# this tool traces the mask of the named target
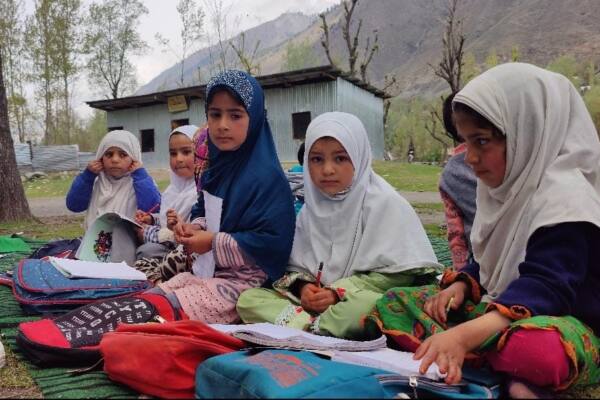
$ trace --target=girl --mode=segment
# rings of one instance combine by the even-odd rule
[[[371,169],[371,150],[367,134],[360,120],[353,115],[339,112],[321,114],[309,125],[306,138],[306,153],[304,161],[305,205],[299,214],[291,257],[287,275],[273,285],[275,290],[263,289],[252,289],[243,293],[237,305],[238,312],[244,322],[269,322],[312,331],[319,334],[353,338],[361,337],[360,316],[369,312],[384,291],[395,286],[412,284],[418,281],[426,281],[441,268],[419,220],[411,206],[387,183]]]
[[[160,212],[155,216],[140,210],[136,213],[136,220],[140,223],[147,225],[140,231],[144,244],[137,249],[136,255],[138,259],[135,264],[136,269],[143,271],[151,281],[169,278],[173,275],[162,273],[169,269],[167,264],[163,263],[163,259],[169,252],[175,248],[174,236],[171,230],[179,219],[183,221],[189,221],[192,206],[197,202],[197,194],[194,176],[196,167],[195,160],[193,139],[198,127],[191,125],[185,125],[174,129],[169,136],[170,174],[170,184],[163,193]],[[176,253],[170,257],[177,257]]]
[[[475,202],[477,182],[472,169],[466,164],[465,159],[466,144],[456,131],[452,116],[452,100],[456,94],[451,94],[444,100],[443,109],[443,117],[444,125],[448,135],[452,137],[455,143],[460,143],[455,148],[452,156],[446,164],[442,173],[439,184],[439,191],[443,202],[447,226],[447,235],[454,269],[461,269],[468,263],[472,253],[470,236],[476,208]]]
[[[178,224],[175,228],[176,240],[183,245],[189,253],[196,253],[192,273],[184,272],[159,285],[159,289],[177,298],[186,314],[192,319],[213,323],[231,323],[240,320],[234,307],[242,290],[260,286],[268,279],[275,280],[281,277],[291,250],[295,220],[292,195],[276,154],[274,143],[265,113],[263,92],[257,81],[242,71],[226,71],[211,79],[207,87],[206,113],[208,122],[209,167],[201,175],[202,192],[197,203],[198,218],[191,224]]]
[[[140,144],[136,137],[128,131],[117,130],[107,133],[100,143],[96,155],[96,160],[90,162],[86,170],[76,177],[72,184],[66,199],[67,208],[75,213],[87,210],[84,225],[86,230],[91,227],[96,218],[108,212],[115,212],[133,219],[137,209],[148,211],[159,208],[160,202],[160,193],[153,179],[142,166]],[[129,265],[134,265],[137,240],[135,233],[128,223],[122,223],[114,226],[112,231],[110,251],[110,260],[114,262],[124,261]]]
[[[137,209],[148,211],[160,203],[160,193],[153,179],[142,166],[140,145],[138,140],[130,131],[116,130],[106,134],[100,143],[96,155],[96,159],[89,163],[87,169],[77,176],[73,182],[66,198],[66,207],[73,212],[87,211],[84,226],[87,230],[97,217],[107,212],[117,212],[133,219]]]
[[[471,237],[476,262],[466,266],[462,271],[446,273],[439,288],[427,287],[417,290],[404,288],[390,291],[377,303],[377,311],[370,319],[408,348],[416,349],[415,359],[422,360],[421,370],[425,371],[433,361],[437,363],[450,384],[461,379],[461,367],[466,356],[484,355],[491,367],[538,387],[561,389],[574,385],[597,383],[600,378],[598,346],[600,329],[600,270],[596,266],[600,250],[600,144],[592,120],[577,90],[565,77],[528,64],[512,63],[493,68],[471,81],[454,99],[453,106],[457,130],[467,143],[466,161],[478,177],[477,210]],[[535,390],[527,393],[512,391],[512,396],[535,395]],[[522,385],[514,385],[510,388],[528,389]]]

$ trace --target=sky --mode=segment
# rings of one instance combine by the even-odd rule
[[[164,70],[173,65],[176,61],[172,53],[165,53],[155,40],[155,34],[159,33],[174,44],[178,44],[181,27],[181,21],[176,9],[177,0],[141,0],[148,10],[148,14],[144,15],[140,18],[139,31],[142,38],[150,47],[147,53],[141,56],[132,57],[132,61],[137,69],[138,88],[148,82]],[[276,18],[286,12],[295,12],[299,11],[305,14],[316,14],[340,2],[340,0],[223,0],[223,4],[229,7],[229,33],[233,36],[240,32]],[[82,76],[75,84],[73,106],[76,112],[82,117],[88,117],[93,112],[85,103],[86,101],[101,99],[99,95],[91,91],[88,86],[86,78]],[[34,9],[34,0],[25,0],[25,9],[27,14],[32,14]],[[93,0],[82,0],[85,9]],[[197,5],[202,6],[206,0],[196,0]],[[103,0],[94,0],[98,2]]]

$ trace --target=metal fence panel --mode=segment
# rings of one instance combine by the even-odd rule
[[[78,145],[63,145],[61,146],[33,146],[32,151],[33,155],[32,159],[33,169],[35,170],[48,171],[64,171],[79,170],[78,152],[79,148]]]

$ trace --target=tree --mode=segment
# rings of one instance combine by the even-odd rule
[[[286,49],[286,57],[284,65],[284,70],[289,71],[297,70],[318,65],[319,62],[308,40],[304,40],[301,42],[295,43],[293,40],[288,42]]]
[[[0,201],[3,206],[0,209],[0,222],[16,221],[20,220],[31,219],[32,217],[22,184],[18,172],[13,140],[11,135],[8,114],[7,101],[3,75],[3,60],[1,52],[0,55],[0,183],[2,186],[0,193]]]
[[[107,98],[117,98],[136,87],[136,74],[135,69],[130,60],[131,56],[143,53],[147,47],[137,31],[140,16],[149,13],[145,6],[138,0],[108,0],[100,4],[91,4],[86,21],[87,29],[85,33],[84,46],[85,51],[88,56],[88,77],[91,85],[103,91]]]
[[[79,71],[77,59],[81,51],[81,26],[82,18],[80,12],[80,8],[81,4],[80,0],[55,0],[57,11],[54,16],[55,20],[53,23],[54,33],[56,37],[56,51],[54,55],[58,77],[61,82],[60,98],[62,96],[62,106],[60,122],[60,131],[65,137],[66,143],[70,143],[73,116],[71,112],[71,82]]]
[[[237,46],[232,39],[229,43],[233,49],[243,69],[251,75],[256,75],[260,73],[260,64],[256,60],[256,56],[261,43],[259,39],[256,42],[254,48],[250,53],[247,52],[246,45],[246,40],[245,32],[242,32],[238,37],[238,41]]]
[[[365,42],[365,46],[362,52],[363,57],[357,68],[357,64],[360,53],[359,47],[360,41],[360,36],[363,20],[359,19],[357,28],[354,34],[352,34],[353,16],[354,12],[359,0],[343,0],[342,5],[344,9],[344,19],[342,29],[342,34],[346,45],[348,60],[348,74],[352,77],[358,77],[358,71],[363,81],[368,82],[367,75],[368,67],[374,56],[379,51],[378,34],[377,30],[373,30],[373,41],[371,44],[371,37],[368,37]],[[324,49],[330,64],[341,69],[337,62],[334,60],[330,43],[330,30],[327,22],[325,12],[318,15],[321,20],[321,28],[323,32],[321,44]]]
[[[210,23],[212,25],[209,31],[214,33],[216,36],[216,44],[215,41],[215,36],[209,33],[207,35],[209,54],[211,61],[211,65],[217,65],[219,71],[223,71],[229,68],[229,57],[228,57],[230,46],[227,41],[229,35],[228,28],[228,22],[231,5],[225,6],[223,0],[204,0],[205,9],[207,9]],[[215,48],[218,53],[218,58],[216,61],[213,52]]]
[[[184,84],[185,61],[189,53],[193,52],[199,45],[200,40],[203,35],[203,28],[205,15],[202,9],[196,5],[195,0],[180,0],[177,6],[177,10],[179,14],[182,24],[182,28],[180,32],[181,44],[181,50],[177,51],[171,47],[169,40],[163,37],[158,32],[155,36],[156,40],[164,47],[169,49],[179,60],[180,68],[180,79],[179,86],[183,88]]]
[[[436,67],[430,65],[434,70],[435,74],[446,81],[450,87],[452,93],[458,92],[462,86],[461,85],[464,51],[465,36],[462,31],[462,22],[456,15],[459,0],[448,0],[447,15],[445,21],[446,28],[442,40],[443,48],[442,59]]]
[[[26,101],[24,95],[24,86],[26,66],[25,62],[24,29],[24,21],[19,18],[23,11],[23,3],[19,0],[5,0],[0,3],[0,53],[3,57],[5,65],[4,72],[4,80],[7,94],[9,118],[16,130],[21,143],[26,142],[25,131],[25,119],[27,112]]]
[[[55,120],[54,103],[56,95],[57,73],[56,63],[54,58],[57,51],[57,42],[59,39],[55,33],[54,23],[56,19],[57,10],[56,3],[50,0],[37,0],[34,15],[28,19],[27,24],[26,44],[30,58],[32,62],[32,68],[29,79],[37,83],[37,94],[43,103],[44,111],[43,125],[44,141],[47,145],[55,140],[56,127]]]

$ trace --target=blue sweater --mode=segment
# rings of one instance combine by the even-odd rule
[[[527,243],[525,259],[519,266],[520,277],[513,281],[497,299],[496,303],[509,307],[514,305],[526,307],[533,315],[563,316],[570,315],[577,318],[592,328],[596,335],[600,336],[600,228],[588,222],[560,223],[552,227],[546,227],[536,230]],[[461,272],[466,272],[479,283],[479,264],[473,263],[466,266]]]
[[[69,210],[73,212],[81,212],[87,210],[89,205],[95,180],[97,175],[86,169],[75,178],[67,195],[66,201],[66,205]],[[160,204],[161,198],[159,190],[154,181],[144,168],[140,168],[131,173],[135,193],[137,202],[137,208],[144,211],[148,211],[156,205]]]

